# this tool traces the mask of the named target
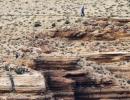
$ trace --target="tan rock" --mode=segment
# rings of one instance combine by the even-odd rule
[[[21,75],[14,74],[12,75],[15,87],[14,87],[16,92],[22,93],[20,92],[25,93],[35,93],[44,92],[46,89],[45,80],[44,76],[40,73],[36,71],[32,71]]]

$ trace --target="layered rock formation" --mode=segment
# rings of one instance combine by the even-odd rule
[[[130,56],[129,49],[130,45],[129,36],[129,25],[130,19],[128,18],[95,18],[91,19],[85,19],[79,23],[75,24],[67,23],[67,25],[62,25],[52,29],[49,29],[43,32],[29,34],[29,38],[27,38],[28,44],[16,48],[12,51],[7,48],[0,52],[6,52],[7,54],[2,55],[0,60],[1,68],[0,99],[6,98],[8,100],[14,99],[31,100],[29,99],[37,100],[41,99],[42,100],[85,100],[118,99],[124,100],[129,99],[130,88],[129,73],[130,69],[129,68],[130,61],[129,60]],[[40,27],[38,22],[36,26]]]
[[[130,18],[129,20],[130,12],[130,0],[61,0],[0,0],[0,69],[0,100],[114,100],[119,100],[117,99],[126,100],[130,99],[129,95],[130,91],[129,85],[130,83],[129,67],[130,61],[130,39]],[[80,17],[80,9],[83,4],[85,8],[85,17]]]
[[[121,62],[120,58],[124,58],[124,56],[125,56],[129,57],[129,53],[122,53],[118,52],[120,53],[112,53],[100,54],[87,55],[88,60],[96,62],[94,66],[92,67],[97,67],[97,69],[91,69],[89,68],[93,66],[86,66],[78,67],[78,64],[74,63],[76,61],[77,63],[79,61],[78,57],[75,57],[75,61],[72,57],[66,57],[62,56],[56,57],[44,57],[47,59],[40,58],[37,60],[35,60],[37,68],[41,70],[46,76],[49,90],[53,91],[54,95],[54,97],[58,100],[62,99],[67,100],[83,100],[90,99],[94,100],[101,99],[118,99],[129,98],[129,85],[128,80],[129,82],[128,73],[129,67],[127,67],[123,69],[123,67],[118,67],[116,70],[116,67],[114,71],[112,66],[109,67],[103,66],[105,68],[102,68],[100,67],[102,63],[105,63],[109,65],[113,64],[115,62]],[[125,77],[123,77],[122,72],[123,73],[128,76],[127,78]],[[117,71],[119,76],[120,74],[120,77],[117,77],[117,72],[116,74]],[[115,56],[118,60],[113,60],[111,59],[115,59]],[[75,69],[72,69],[71,66],[75,67]],[[66,68],[66,64],[68,65],[67,70]],[[104,56],[103,58],[100,56]],[[50,68],[47,67],[51,66]],[[90,57],[90,55],[91,56],[91,60]],[[97,65],[96,64],[98,64],[98,67]],[[96,61],[95,59],[96,57]],[[64,60],[64,64],[63,62]],[[59,68],[60,66],[60,70]]]
[[[58,100],[62,99],[69,100],[84,100],[117,99],[128,99],[130,90],[129,85],[129,49],[120,50],[121,48],[125,48],[129,47],[129,24],[130,19],[106,18],[100,18],[96,19],[91,19],[84,22],[84,26],[72,27],[66,28],[68,27],[61,27],[54,30],[49,30],[54,34],[50,36],[50,43],[48,43],[49,47],[53,48],[54,51],[42,55],[34,61],[36,67],[35,69],[43,72],[47,78],[48,88],[54,93],[54,97]],[[106,45],[106,43],[110,43],[113,47]],[[96,51],[97,47],[101,50],[100,52]],[[54,39],[55,43],[51,42],[51,39]],[[93,41],[96,43],[95,45],[91,44]],[[56,55],[55,52],[59,52],[59,55]],[[81,43],[79,46],[75,43]],[[59,44],[55,44],[60,40]],[[94,48],[96,52],[93,52]],[[113,44],[115,41],[115,45]],[[65,94],[67,90],[67,94]],[[127,42],[128,45],[126,46]]]
[[[39,100],[48,99],[52,100],[53,96],[53,95],[54,94],[50,93],[45,92],[47,91],[46,87],[45,80],[44,76],[40,73],[36,71],[32,70],[28,71],[30,72],[25,72],[21,74],[22,73],[17,73],[14,71],[3,71],[5,70],[1,71],[0,80],[1,81],[0,84],[0,95],[1,93],[0,99],[3,100],[19,100],[17,99],[26,100]]]

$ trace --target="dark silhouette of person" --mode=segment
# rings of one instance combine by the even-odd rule
[[[20,55],[17,51],[15,55],[16,59],[20,56]]]
[[[81,17],[85,16],[84,9],[85,9],[84,6],[83,4],[80,10],[80,16],[83,16]]]

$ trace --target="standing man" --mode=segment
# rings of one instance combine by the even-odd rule
[[[85,16],[84,10],[84,8],[85,10],[84,5],[82,5],[80,11],[80,16],[83,16],[81,17]]]

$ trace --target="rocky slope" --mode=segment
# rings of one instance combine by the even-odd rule
[[[45,100],[106,100],[112,100],[114,99],[129,100],[130,88],[130,77],[129,73],[130,71],[129,67],[130,61],[130,39],[130,14],[129,10],[130,6],[130,0],[81,0],[39,0],[0,0],[0,60],[0,100]],[[80,17],[80,8],[83,4],[85,7],[85,17]]]
[[[130,91],[129,72],[129,61],[130,56],[129,49],[129,28],[130,18],[96,18],[86,19],[84,18],[79,22],[75,24],[69,23],[55,27],[51,29],[47,29],[42,32],[32,33],[24,39],[28,41],[21,40],[21,44],[17,45],[18,41],[20,41],[20,38],[18,39],[11,40],[7,46],[2,50],[1,59],[1,76],[2,82],[0,86],[5,88],[1,88],[1,93],[5,92],[4,93],[1,98],[12,99],[10,98],[18,99],[19,97],[24,100],[25,99],[33,99],[30,97],[34,96],[34,100],[39,98],[40,99],[44,98],[48,100],[62,100],[60,99],[69,100],[83,100],[90,99],[94,100],[107,99],[128,99]],[[39,23],[34,24],[40,28]],[[12,96],[13,93],[17,94]],[[13,35],[16,37],[18,35]],[[15,42],[10,42],[14,40]],[[1,45],[6,45],[1,43]],[[12,43],[17,43],[13,45]]]

